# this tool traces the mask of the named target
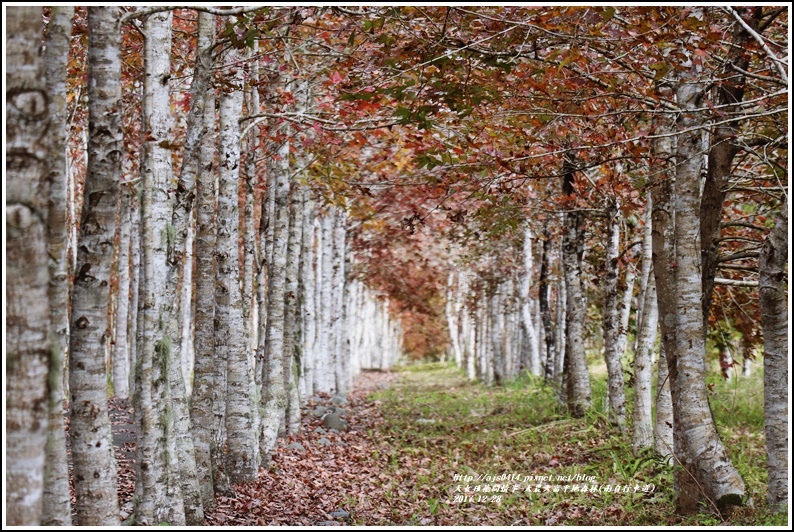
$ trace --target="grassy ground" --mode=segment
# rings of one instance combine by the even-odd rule
[[[594,410],[583,419],[570,419],[550,388],[529,377],[507,386],[488,388],[468,381],[458,369],[441,363],[402,368],[399,379],[390,389],[379,391],[370,398],[379,401],[385,424],[372,434],[374,459],[388,467],[384,488],[393,523],[420,525],[750,525],[785,525],[786,516],[770,516],[765,512],[766,490],[761,375],[725,383],[718,377],[711,380],[714,414],[728,451],[747,484],[747,493],[756,506],[743,508],[726,522],[709,513],[682,518],[674,514],[674,497],[671,466],[651,456],[633,457],[629,430],[620,434],[609,426],[604,415],[605,380],[600,377],[593,378]],[[601,485],[602,491],[573,491],[583,485]],[[487,475],[515,475],[502,481]],[[494,485],[504,489],[492,492]]]

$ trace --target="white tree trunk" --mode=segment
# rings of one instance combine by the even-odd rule
[[[789,502],[788,450],[789,446],[788,373],[788,314],[787,301],[788,223],[787,202],[783,203],[780,215],[772,231],[764,243],[759,263],[759,275],[761,316],[764,335],[764,408],[768,473],[768,502],[773,511],[784,512]]]
[[[289,142],[284,142],[278,152],[278,160],[272,162],[269,168],[268,189],[268,195],[273,197],[273,210],[270,214],[272,237],[272,257],[268,269],[268,288],[267,319],[265,344],[260,343],[260,356],[264,356],[266,363],[265,374],[263,378],[266,387],[262,419],[260,451],[265,462],[269,461],[269,456],[275,446],[279,428],[283,421],[287,402],[286,390],[284,384],[284,374],[289,368],[284,369],[286,272],[287,262],[287,245],[289,234],[289,206],[288,202],[290,177],[289,156]]]
[[[228,93],[221,95],[219,103],[219,139],[220,161],[216,253],[217,267],[215,330],[215,352],[227,363],[227,382],[225,424],[226,430],[226,472],[231,482],[238,483],[255,480],[257,472],[257,456],[255,435],[253,429],[253,409],[252,384],[249,379],[247,325],[243,318],[243,304],[240,286],[239,257],[239,212],[238,207],[240,147],[240,132],[239,119],[242,114],[243,93],[241,72],[236,65],[237,75],[227,76],[233,85]],[[231,51],[227,60],[234,65],[240,58],[238,53]]]
[[[135,520],[137,525],[158,525],[164,522],[174,525],[184,525],[185,517],[177,452],[171,384],[169,374],[171,369],[173,342],[168,326],[175,301],[167,297],[168,247],[175,236],[170,225],[172,204],[169,197],[172,175],[171,152],[160,145],[170,138],[172,126],[169,89],[172,14],[167,12],[151,15],[143,24],[147,37],[144,47],[145,69],[143,107],[143,126],[150,134],[143,144],[142,245],[143,276],[141,282],[141,304],[143,308],[143,322],[139,324],[143,332],[139,384],[136,393],[135,409],[140,421],[137,447],[138,451]]]
[[[658,364],[656,394],[655,400],[656,406],[656,417],[654,423],[654,452],[663,457],[671,457],[674,452],[674,424],[672,400],[670,389],[670,385],[667,362],[664,349],[664,345],[662,342]]]
[[[608,375],[608,416],[610,421],[621,430],[625,425],[625,402],[623,369],[621,364],[622,352],[618,350],[619,320],[618,303],[619,251],[620,237],[619,226],[620,222],[618,206],[613,199],[607,209],[607,217],[606,268],[604,286],[604,321],[603,326],[604,348],[604,354]]]
[[[6,319],[6,426],[5,486],[7,490],[5,515],[8,525],[29,527],[42,524],[45,448],[47,442],[48,410],[47,376],[53,339],[50,328],[50,309],[48,297],[47,218],[48,178],[47,173],[49,116],[47,112],[47,92],[44,63],[39,53],[41,46],[41,7],[9,7],[7,12],[6,67],[6,235],[7,296]]]
[[[89,130],[87,171],[74,282],[70,344],[70,377],[71,411],[70,434],[75,484],[75,524],[82,526],[113,526],[119,523],[116,471],[107,403],[107,385],[104,351],[107,322],[111,267],[123,144],[121,124],[121,30],[119,26],[119,8],[88,7],[89,38]]]
[[[216,139],[216,117],[214,87],[209,87],[206,95],[202,124],[203,135],[200,144],[200,154],[196,195],[197,228],[196,239],[196,275],[195,354],[193,392],[190,407],[190,414],[193,424],[193,436],[198,477],[203,506],[209,508],[215,505],[215,492],[226,484],[223,472],[222,454],[226,387],[226,363],[215,358],[214,334],[216,267],[215,259],[216,245],[215,207],[216,197],[216,176],[214,165],[217,146]],[[213,41],[215,16],[199,12],[199,50],[208,50]],[[207,53],[203,53],[201,59],[210,63],[212,57]]]
[[[345,371],[346,362],[343,350],[347,333],[345,325],[344,307],[345,289],[346,284],[345,280],[346,274],[345,270],[346,242],[346,215],[342,209],[335,209],[333,221],[333,254],[332,279],[333,293],[332,314],[333,332],[332,355],[333,363],[331,371],[334,377],[334,386],[336,393],[343,395],[347,393],[347,385]]]
[[[130,373],[128,329],[130,294],[130,271],[131,213],[131,194],[125,185],[121,192],[119,243],[118,264],[118,291],[116,299],[115,340],[112,357],[113,379],[113,389],[115,397],[124,398],[129,398]]]
[[[301,185],[296,179],[290,183],[290,188],[288,196],[288,208],[289,212],[286,274],[285,285],[284,351],[284,380],[287,392],[287,399],[285,417],[288,434],[295,434],[300,428],[300,397],[298,391],[298,384],[302,355],[302,347],[300,343],[300,335],[301,331],[298,313],[299,301],[300,254],[302,239],[302,196]]]
[[[71,508],[63,413],[64,390],[63,381],[65,355],[68,343],[69,266],[67,254],[67,182],[66,159],[66,81],[69,46],[74,8],[53,6],[47,32],[47,44],[45,54],[48,101],[48,112],[50,117],[49,198],[47,221],[47,253],[49,257],[49,283],[48,288],[50,331],[52,346],[49,373],[49,390],[48,421],[42,517],[40,524],[50,526],[71,526]],[[126,332],[126,318],[122,324]]]
[[[316,290],[316,279],[315,260],[317,255],[316,251],[314,205],[309,187],[303,187],[303,199],[302,222],[303,226],[301,252],[302,256],[300,277],[301,281],[302,307],[303,324],[302,328],[303,336],[303,343],[302,372],[301,377],[303,397],[307,398],[314,393],[315,352],[316,348],[317,327]]]
[[[643,312],[638,311],[638,331],[633,365],[635,384],[633,422],[634,426],[632,444],[635,455],[639,455],[644,449],[652,448],[654,440],[652,414],[652,394],[651,390],[653,362],[653,351],[657,335],[658,323],[658,309],[655,282],[650,276],[652,261],[652,223],[651,219],[652,201],[650,194],[646,205],[641,262],[642,275],[639,307]]]
[[[529,343],[529,370],[532,375],[541,376],[541,362],[537,329],[534,322],[531,310],[530,301],[530,291],[532,284],[533,269],[532,242],[533,238],[531,230],[528,226],[524,232],[523,252],[524,266],[524,271],[521,286],[521,306],[523,325],[526,335],[525,341]]]
[[[582,223],[582,214],[578,212],[566,213],[565,232],[563,238],[563,257],[565,268],[565,278],[567,309],[566,314],[566,374],[567,402],[570,413],[576,417],[581,417],[591,406],[591,390],[584,346],[584,332],[585,310],[582,298],[581,275],[581,262],[584,234]]]

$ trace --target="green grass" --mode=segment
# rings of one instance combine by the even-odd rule
[[[716,516],[706,514],[681,518],[675,514],[672,465],[650,454],[633,457],[630,430],[618,432],[608,424],[605,412],[606,378],[598,376],[592,380],[594,407],[583,419],[571,419],[553,390],[529,375],[503,387],[488,387],[468,381],[463,373],[449,364],[436,363],[403,367],[397,384],[372,396],[383,404],[384,426],[371,435],[379,446],[379,459],[388,469],[390,480],[386,488],[394,523],[426,525],[637,525],[785,525],[786,516],[771,516],[764,510],[766,498],[761,381],[760,375],[727,383],[715,381],[712,389],[715,417],[728,451],[744,479],[756,507],[742,508],[725,524]],[[609,484],[632,487],[628,493],[601,492],[587,493],[562,491],[568,482],[556,481],[561,491],[525,492],[528,482],[518,481],[521,489],[506,493],[458,492],[455,487],[466,485],[454,475],[498,475],[503,474],[542,476],[582,475],[603,486]],[[493,483],[472,481],[471,487]],[[653,491],[633,490],[652,485]],[[455,501],[455,496],[473,498]]]

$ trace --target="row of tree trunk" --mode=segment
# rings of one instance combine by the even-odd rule
[[[259,466],[266,463],[279,435],[300,429],[300,405],[315,393],[346,394],[361,369],[390,367],[400,354],[402,332],[390,314],[389,302],[352,277],[344,207],[324,206],[303,179],[303,164],[290,154],[290,136],[268,157],[256,127],[242,140],[241,116],[260,112],[256,87],[245,101],[239,51],[215,46],[216,16],[199,14],[199,36],[181,168],[173,168],[170,52],[173,14],[169,9],[147,16],[141,30],[145,34],[142,121],[144,132],[140,176],[122,175],[120,9],[113,7],[88,8],[89,49],[89,111],[88,159],[71,300],[66,255],[66,184],[63,111],[72,9],[53,8],[48,28],[48,75],[40,51],[41,9],[11,9],[9,112],[9,186],[8,207],[9,307],[8,470],[10,524],[69,525],[115,525],[120,519],[108,402],[109,385],[118,397],[132,396],[138,433],[135,507],[124,509],[138,525],[204,524],[204,509],[213,506],[216,494],[232,494],[232,483],[255,480]],[[63,354],[68,352],[71,453],[76,507],[70,507],[63,411]],[[119,240],[117,305],[110,310],[112,265],[117,232]],[[212,81],[212,71],[228,69],[229,86],[218,92]],[[264,194],[253,193],[262,173],[268,177]],[[255,164],[267,157],[267,169]]]

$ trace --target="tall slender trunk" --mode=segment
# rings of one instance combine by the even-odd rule
[[[634,361],[635,392],[633,446],[634,453],[639,454],[642,450],[653,447],[652,404],[651,384],[653,364],[653,350],[657,334],[658,322],[658,311],[655,281],[650,279],[646,290],[643,317],[638,333],[639,339]]]
[[[660,354],[657,366],[657,382],[655,398],[656,414],[654,422],[654,452],[659,455],[666,458],[672,456],[674,451],[674,423],[672,399],[670,389],[668,366],[665,352],[664,343],[662,343],[660,349]]]
[[[139,526],[165,523],[184,526],[185,518],[177,452],[170,373],[172,364],[173,339],[168,326],[171,314],[176,311],[173,300],[167,295],[168,248],[174,237],[171,221],[172,205],[169,192],[172,175],[171,152],[161,145],[170,138],[172,126],[169,87],[172,13],[164,12],[149,16],[145,21],[143,123],[149,134],[143,143],[142,244],[141,304],[143,308],[142,343],[139,384],[136,393],[135,410],[140,419],[138,446],[135,521]]]
[[[187,118],[185,142],[181,169],[177,182],[169,229],[173,237],[169,238],[166,287],[168,300],[173,302],[168,323],[168,329],[172,345],[168,376],[172,394],[174,421],[179,471],[187,526],[205,524],[201,490],[197,473],[195,446],[192,435],[185,375],[186,359],[191,355],[183,350],[183,316],[190,316],[192,301],[192,264],[188,259],[191,227],[194,219],[197,175],[200,171],[202,139],[207,134],[204,115],[212,64],[209,49],[212,38],[212,29],[205,24],[199,31],[194,72],[190,92],[190,107]]]
[[[764,336],[764,409],[768,474],[768,502],[773,511],[785,511],[789,496],[788,455],[789,436],[788,383],[788,312],[787,303],[788,223],[787,202],[784,202],[778,220],[763,246],[759,264],[759,274],[761,317]]]
[[[333,219],[330,212],[326,212],[320,219],[320,242],[318,246],[318,261],[319,271],[317,276],[318,294],[318,346],[316,351],[315,370],[315,387],[317,391],[327,393],[332,391],[331,379],[328,372],[333,370],[330,364],[331,358],[330,354],[333,322],[331,314],[332,300],[332,270],[331,266],[333,245]]]
[[[104,351],[107,323],[111,268],[123,145],[121,122],[121,32],[119,25],[120,10],[114,7],[88,7],[89,40],[89,120],[88,163],[75,271],[70,342],[70,374],[71,410],[70,433],[75,495],[75,524],[82,526],[113,526],[119,524],[116,472],[107,402],[107,384]]]
[[[303,229],[302,233],[301,256],[300,291],[302,299],[303,335],[302,381],[304,397],[308,397],[314,394],[314,371],[317,329],[316,293],[315,288],[316,279],[315,260],[317,255],[315,245],[315,232],[314,202],[311,197],[311,193],[309,187],[302,187],[302,219]]]
[[[542,252],[540,260],[540,276],[538,279],[538,306],[540,313],[540,318],[543,325],[543,336],[546,346],[546,356],[543,362],[543,378],[546,382],[550,382],[554,377],[555,332],[551,320],[551,311],[549,307],[549,284],[551,281],[549,278],[549,252],[551,248],[551,239],[548,228],[544,231]]]
[[[244,319],[248,328],[249,347],[248,352],[252,362],[258,341],[252,311],[254,304],[254,280],[257,274],[256,270],[256,240],[254,212],[255,200],[255,190],[258,180],[256,165],[260,150],[259,139],[259,128],[253,127],[246,138],[246,153],[244,191],[243,226],[242,294]],[[246,92],[246,106],[248,115],[254,115],[260,113],[259,85],[258,44],[255,40],[253,47],[248,50],[251,72],[250,87]]]
[[[47,33],[47,43],[45,59],[50,126],[49,167],[49,198],[47,220],[47,245],[49,280],[48,288],[50,331],[52,346],[48,380],[49,384],[48,422],[45,466],[43,482],[43,504],[41,524],[52,526],[70,526],[72,522],[63,410],[64,404],[63,369],[68,341],[69,266],[67,254],[67,220],[66,125],[65,121],[66,103],[66,81],[69,46],[74,8],[53,6]]]
[[[540,376],[542,372],[538,336],[538,333],[532,318],[532,314],[530,304],[530,291],[532,284],[533,267],[532,244],[533,239],[531,229],[527,227],[524,233],[523,253],[524,267],[524,276],[522,277],[521,292],[521,299],[522,303],[521,308],[522,324],[526,334],[525,340],[528,344],[529,350],[529,360],[528,368],[532,375]]]
[[[564,370],[566,357],[567,341],[567,293],[565,288],[564,271],[564,261],[560,261],[563,269],[561,277],[556,283],[555,334],[556,352],[555,357],[554,380],[554,384],[562,394],[564,382]]]
[[[141,221],[141,205],[138,199],[140,187],[132,184],[133,192],[131,197],[130,224],[130,260],[131,264],[130,285],[131,294],[127,325],[127,341],[129,345],[129,363],[128,390],[134,390],[138,365],[138,344],[137,340],[138,332],[139,301],[141,270],[141,247],[140,243]]]
[[[675,432],[669,368],[669,352],[675,353],[674,337],[677,318],[675,311],[675,281],[674,270],[669,266],[674,264],[674,236],[673,232],[675,219],[671,199],[673,191],[671,174],[675,163],[675,149],[672,137],[663,135],[654,142],[653,152],[664,171],[656,181],[651,189],[652,213],[652,254],[653,262],[652,271],[657,288],[658,318],[661,336],[656,398],[656,416],[654,434],[654,450],[659,454],[666,457],[680,453],[681,444],[675,437]],[[672,124],[665,122],[659,124],[657,131],[663,134],[672,132]]]
[[[620,222],[618,206],[614,199],[610,199],[607,209],[607,217],[606,268],[604,286],[604,319],[603,324],[604,354],[608,375],[608,417],[613,424],[622,429],[625,425],[625,401],[623,367],[621,363],[622,353],[618,347],[619,324],[618,301],[619,253],[620,235],[619,226]]]
[[[585,310],[582,297],[581,274],[581,265],[584,243],[583,213],[575,210],[565,214],[565,231],[563,235],[563,260],[565,268],[565,278],[567,309],[566,314],[566,358],[567,368],[566,381],[568,410],[576,417],[581,417],[591,406],[591,389],[584,345],[584,332]],[[563,194],[573,194],[573,162],[566,159],[563,169],[564,178]]]
[[[337,208],[334,213],[333,244],[333,285],[334,289],[333,314],[333,334],[332,353],[333,361],[332,372],[334,376],[335,388],[336,393],[344,395],[347,391],[345,372],[346,362],[343,348],[347,334],[344,312],[344,298],[346,283],[345,259],[346,255],[346,215],[343,209]]]
[[[131,193],[126,185],[121,191],[120,206],[119,250],[118,255],[118,293],[116,298],[115,343],[112,356],[113,380],[114,396],[121,398],[129,398],[130,373],[128,330],[130,287],[130,264],[131,218]]]
[[[50,355],[57,337],[51,337],[47,253],[48,134],[50,123],[44,61],[39,53],[41,46],[41,7],[9,7],[7,12],[6,129],[6,264],[7,268],[6,349],[6,370],[8,379],[6,390],[6,516],[7,524],[17,526],[39,526],[42,522],[45,455],[48,424],[48,367],[51,363]]]
[[[216,207],[216,174],[214,166],[217,147],[215,97],[214,87],[209,86],[206,94],[202,120],[203,134],[200,141],[199,166],[196,181],[196,205],[197,219],[196,242],[196,305],[194,342],[195,352],[193,391],[189,414],[193,423],[193,438],[196,457],[197,474],[204,508],[214,507],[216,486],[223,485],[221,456],[222,448],[223,420],[225,412],[226,364],[215,358],[214,338],[216,267],[215,261],[216,243],[215,211]],[[198,49],[203,51],[198,58],[211,64],[213,59],[208,53],[213,41],[215,16],[200,12],[198,16],[199,32]]]
[[[674,221],[664,220],[669,228],[659,227],[660,233],[654,228],[654,240],[671,231],[674,255],[659,255],[654,241],[654,267],[658,294],[668,294],[658,300],[669,371],[674,418],[675,454],[682,467],[677,470],[676,479],[679,490],[677,504],[680,512],[687,513],[698,511],[701,501],[710,500],[720,508],[741,504],[744,493],[744,484],[727,455],[717,432],[709,406],[705,380],[705,345],[702,305],[702,278],[700,264],[700,227],[699,218],[701,154],[700,118],[695,109],[702,103],[703,89],[700,84],[689,79],[694,73],[688,72],[684,80],[678,84],[676,92],[678,104],[684,111],[678,118],[679,133],[676,148],[676,170],[673,201],[659,201],[654,197],[654,224],[662,210],[667,210],[666,216],[672,215]]]
[[[268,295],[266,337],[264,346],[260,343],[260,356],[264,355],[266,362],[265,374],[263,378],[267,393],[263,410],[260,449],[264,461],[268,462],[270,454],[275,446],[280,426],[283,422],[287,400],[283,374],[290,368],[284,368],[285,324],[285,306],[287,255],[287,245],[289,234],[289,204],[288,200],[290,183],[289,143],[285,141],[278,151],[278,160],[272,162],[268,176],[268,187],[274,187],[267,195],[272,195],[274,208],[271,212],[272,242],[272,257],[268,269]]]
[[[300,260],[302,229],[302,218],[301,185],[296,179],[289,184],[288,205],[289,214],[288,227],[287,260],[285,275],[284,364],[284,381],[287,393],[287,397],[285,417],[288,433],[293,434],[300,429],[300,398],[298,392],[298,384],[302,354],[302,347],[300,343],[300,326],[298,313],[299,303],[299,286]]]
[[[227,434],[226,471],[231,482],[238,483],[255,480],[257,471],[257,456],[255,436],[253,432],[253,403],[249,378],[247,328],[243,318],[239,265],[239,219],[238,198],[239,184],[240,140],[239,119],[242,113],[242,98],[241,75],[238,70],[238,75],[231,77],[233,85],[228,93],[221,96],[219,105],[220,127],[220,161],[217,230],[216,244],[217,270],[215,326],[215,353],[226,361],[227,369],[225,426]],[[232,52],[227,59],[233,64],[240,59],[236,52]]]
[[[641,271],[648,276],[645,281],[640,283],[645,287],[640,292],[640,296],[642,312],[639,318],[637,341],[633,365],[635,382],[634,405],[633,419],[634,423],[634,431],[632,436],[633,452],[638,455],[642,450],[653,447],[652,404],[651,384],[653,364],[653,350],[657,335],[658,321],[658,309],[655,282],[650,277],[652,258],[652,224],[651,215],[653,204],[649,194],[646,206],[642,248]]]

